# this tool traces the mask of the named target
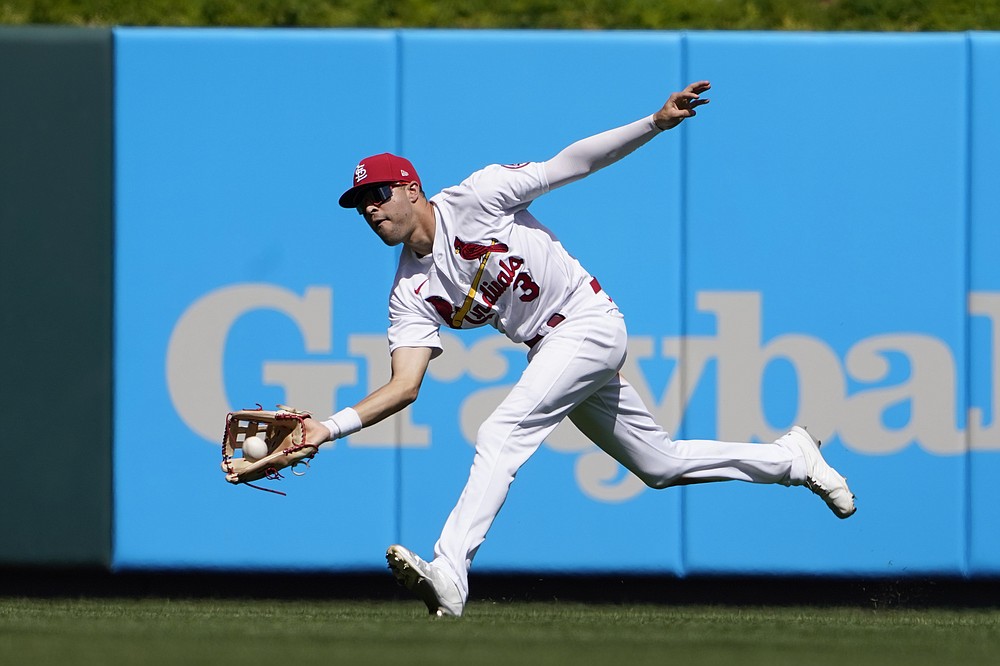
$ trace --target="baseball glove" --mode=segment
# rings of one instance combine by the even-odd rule
[[[277,411],[264,410],[258,405],[257,409],[239,410],[228,414],[222,445],[222,462],[221,467],[227,481],[234,484],[244,483],[252,487],[284,495],[279,491],[254,485],[250,482],[262,479],[281,479],[280,470],[303,463],[308,466],[308,461],[318,452],[318,445],[305,444],[303,421],[310,417],[310,413],[279,405]],[[244,444],[250,437],[266,442],[266,454],[263,450],[257,451],[260,457],[254,457],[244,450]],[[261,442],[253,442],[260,448]],[[292,469],[293,474],[301,475]]]

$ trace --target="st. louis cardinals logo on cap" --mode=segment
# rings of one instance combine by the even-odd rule
[[[354,208],[361,189],[384,183],[409,182],[415,182],[422,187],[422,183],[413,165],[407,159],[388,153],[383,153],[365,158],[358,163],[354,171],[352,187],[345,192],[339,199],[339,206],[346,208]]]
[[[362,181],[367,178],[368,174],[365,167],[365,165],[363,162],[358,164],[355,170],[354,179],[354,184],[356,185]]]

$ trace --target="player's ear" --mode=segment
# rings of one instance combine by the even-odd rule
[[[411,203],[415,203],[419,200],[422,195],[422,191],[419,183],[415,182],[409,182],[406,186],[407,195]]]

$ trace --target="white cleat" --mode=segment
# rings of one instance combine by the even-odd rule
[[[806,479],[804,484],[814,493],[823,499],[830,508],[839,518],[846,519],[856,512],[855,497],[850,490],[845,479],[825,461],[820,451],[820,444],[803,427],[795,426],[775,442],[796,454],[800,454],[804,457],[806,465]]]
[[[394,545],[387,548],[386,557],[390,569],[398,582],[412,592],[426,604],[431,615],[442,616],[461,616],[464,608],[464,601],[455,583],[443,572],[432,564],[425,561],[411,551],[400,545]]]

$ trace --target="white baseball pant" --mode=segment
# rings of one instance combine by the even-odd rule
[[[559,423],[567,416],[587,437],[653,489],[711,481],[739,480],[757,483],[800,484],[805,473],[804,462],[779,444],[730,443],[707,440],[674,441],[655,421],[633,387],[618,374],[626,355],[627,332],[622,315],[604,297],[590,301],[589,307],[571,313],[530,351],[528,366],[508,396],[479,428],[470,476],[434,547],[435,564],[453,577],[464,599],[468,598],[468,572],[477,551],[504,502],[515,474]]]

